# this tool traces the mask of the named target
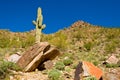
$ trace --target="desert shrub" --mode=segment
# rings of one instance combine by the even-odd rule
[[[10,30],[0,30],[0,48],[5,48],[9,46],[10,40],[10,35],[8,34],[10,34],[9,31]]]
[[[94,61],[93,63],[96,67],[99,63],[98,61]]]
[[[69,45],[67,41],[67,36],[63,33],[59,31],[60,32],[58,32],[53,36],[55,37],[52,37],[49,41],[49,42],[57,47],[62,50],[65,50],[68,46]]]
[[[65,53],[59,57],[61,58],[59,59],[65,59],[66,57],[73,60],[76,58],[73,53]]]
[[[89,51],[93,48],[93,43],[91,42],[87,42],[89,43],[84,44],[84,46],[88,52]]]
[[[120,32],[120,29],[114,28],[109,28],[108,30],[107,28],[107,33],[105,35],[108,41],[110,40],[118,37]]]
[[[52,70],[48,73],[48,77],[52,80],[59,80],[59,79],[61,75],[61,74],[59,70],[54,69]]]
[[[15,38],[11,39],[9,46],[10,47],[19,48],[21,44],[21,40],[20,42],[19,37],[13,37]]]
[[[103,57],[105,56],[101,56],[104,55],[102,54],[96,53],[92,51],[88,51],[90,52],[83,52],[77,53],[78,59],[81,61],[88,61],[94,64],[95,65],[101,64],[102,63],[100,62],[105,60],[101,60],[101,58],[102,57]],[[73,62],[73,64],[74,64],[74,63]],[[100,56],[99,58],[100,55],[101,57]]]
[[[68,65],[68,67],[65,67],[65,71],[69,73],[70,71],[71,73],[71,69]]]
[[[30,35],[29,34],[26,40],[21,40],[21,47],[24,48],[31,46],[35,43],[35,39],[34,36]]]
[[[9,46],[9,41],[10,43],[9,37],[1,36],[0,39],[0,48],[5,48]]]
[[[2,61],[0,63],[0,77],[6,78],[4,77],[9,74],[8,68],[9,69],[14,70],[18,71],[16,70],[21,70],[16,64],[12,62]]]
[[[63,62],[65,66],[67,66],[73,63],[73,60],[69,58],[65,59],[64,58]]]
[[[48,42],[55,37],[51,34],[42,34],[41,37],[42,37],[41,40],[42,42],[47,41]]]
[[[83,34],[80,30],[79,32],[77,29],[75,33],[74,31],[73,38],[77,38],[77,40],[80,40],[83,36]]]
[[[113,42],[109,43],[107,43],[104,49],[107,53],[111,53],[115,51],[117,44],[116,44]]]
[[[115,37],[114,33],[111,33],[111,32],[106,35],[106,36],[108,40],[113,39]]]
[[[78,64],[79,63],[73,63],[71,67],[72,69],[76,69],[76,68]]]
[[[61,61],[60,61],[55,64],[55,68],[59,70],[64,70],[65,66],[63,62]]]
[[[108,64],[107,62],[106,67],[108,68],[112,68],[119,67],[119,64]]]

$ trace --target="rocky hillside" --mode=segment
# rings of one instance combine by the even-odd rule
[[[114,55],[116,59],[120,60],[120,28],[105,28],[100,26],[94,25],[92,25],[86,22],[82,21],[77,21],[67,28],[64,28],[64,29],[52,34],[43,34],[42,37],[42,41],[48,42],[51,44],[56,46],[62,53],[63,54],[54,60],[53,61],[55,65],[54,66],[51,70],[44,70],[41,72],[40,73],[40,75],[46,76],[46,80],[50,77],[56,77],[56,76],[60,78],[60,80],[73,80],[74,76],[73,77],[74,73],[77,63],[78,64],[79,61],[88,61],[99,67],[103,70],[104,74],[105,75],[103,75],[106,80],[110,80],[109,78],[113,78],[112,80],[119,80],[120,78],[118,71],[119,69],[120,71],[119,65],[120,67],[120,61],[114,64],[107,64],[103,65],[104,62],[112,55]],[[15,52],[19,52],[22,54],[26,49],[34,44],[35,40],[35,30],[33,30],[29,32],[20,33],[20,32],[17,33],[11,32],[7,30],[0,30],[0,50],[1,60],[5,57],[7,57],[7,54],[14,54]],[[56,75],[51,75],[55,73],[56,73]],[[58,80],[56,79],[51,79],[54,80]],[[35,73],[39,73],[39,72],[35,72]],[[116,75],[115,77],[113,76]],[[0,70],[1,72],[1,68]],[[110,68],[110,72],[109,70]],[[113,74],[112,72],[113,70]],[[116,74],[117,72],[117,76]]]

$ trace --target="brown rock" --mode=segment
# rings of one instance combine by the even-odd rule
[[[45,52],[42,52],[37,56],[25,67],[24,71],[32,71],[38,67],[40,64],[41,66],[43,62],[44,65],[44,62],[48,60],[52,60],[61,53],[55,48],[50,48],[47,52],[43,53]]]
[[[24,71],[32,71],[36,69],[39,65],[45,64],[45,67],[48,68],[49,68],[49,63],[47,66],[46,62],[47,63],[46,61],[48,60],[52,60],[57,56],[60,54],[59,50],[51,46],[47,43],[45,42],[41,42],[43,43],[36,44],[25,52],[22,57],[21,57],[17,63],[21,68],[23,68]]]
[[[79,62],[79,63],[76,68],[75,73],[74,80],[78,80],[82,79],[81,76],[81,75],[83,71],[82,64],[83,66],[82,62]]]
[[[33,59],[24,69],[24,71],[28,72],[26,71],[32,71],[36,69],[41,62],[42,59],[41,59],[43,55],[42,51],[38,56]]]
[[[42,69],[40,68],[45,69],[52,69],[53,67],[53,62],[51,60],[47,60],[49,61],[45,61],[42,65],[40,65],[39,69]]]
[[[38,44],[33,45],[32,47],[29,48],[21,57],[18,61],[17,63],[20,67],[24,69],[37,56],[40,54],[41,55],[42,53],[45,52],[45,50],[49,49],[50,46],[50,44],[46,42],[42,42]],[[40,53],[41,53],[41,54]]]
[[[43,58],[44,62],[46,60],[53,60],[56,56],[60,55],[60,53],[58,49],[53,47],[52,47],[45,53],[44,54],[44,60]]]
[[[45,69],[51,69],[53,66],[53,62],[50,60],[47,61],[43,63]]]

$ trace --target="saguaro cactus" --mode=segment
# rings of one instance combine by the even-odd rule
[[[37,18],[35,22],[33,19],[33,23],[36,27],[36,43],[40,43],[41,38],[42,30],[46,27],[45,24],[42,25],[43,20],[42,11],[40,7],[39,6],[37,13]]]

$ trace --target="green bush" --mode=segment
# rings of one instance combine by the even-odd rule
[[[108,64],[107,62],[106,67],[108,68],[112,68],[119,67],[119,65],[117,64]]]
[[[71,59],[67,58],[69,59],[64,59],[63,62],[65,66],[67,66],[73,63],[72,59]]]
[[[76,69],[76,68],[78,64],[79,63],[73,63],[71,67],[72,69]]]
[[[71,68],[69,67],[65,67],[65,71],[69,73],[70,71],[71,73]]]
[[[98,61],[94,61],[93,63],[96,67],[99,63]]]
[[[116,44],[113,42],[106,44],[105,48],[104,49],[107,53],[111,53],[115,51],[116,49],[117,44]]]
[[[1,36],[0,37],[0,48],[5,48],[9,46],[9,41],[10,43],[9,37]]]
[[[59,32],[56,33],[48,42],[49,42],[57,47],[62,50],[65,50],[68,46],[69,44],[67,40],[67,36],[63,33],[59,31]]]
[[[19,71],[17,70],[22,70],[14,63],[5,61],[1,61],[0,64],[0,77],[4,77],[5,79],[5,76],[9,74],[8,68],[9,69]]]
[[[84,44],[84,46],[88,52],[89,51],[92,49],[93,45],[93,43],[91,42],[87,42],[89,43]]]
[[[59,70],[64,70],[65,66],[63,62],[58,62],[55,64],[55,68]]]
[[[59,80],[59,79],[61,75],[60,71],[59,71],[55,69],[51,70],[48,74],[48,77],[52,80]]]
[[[9,47],[19,48],[21,44],[21,42],[20,38],[15,36],[10,42]]]

